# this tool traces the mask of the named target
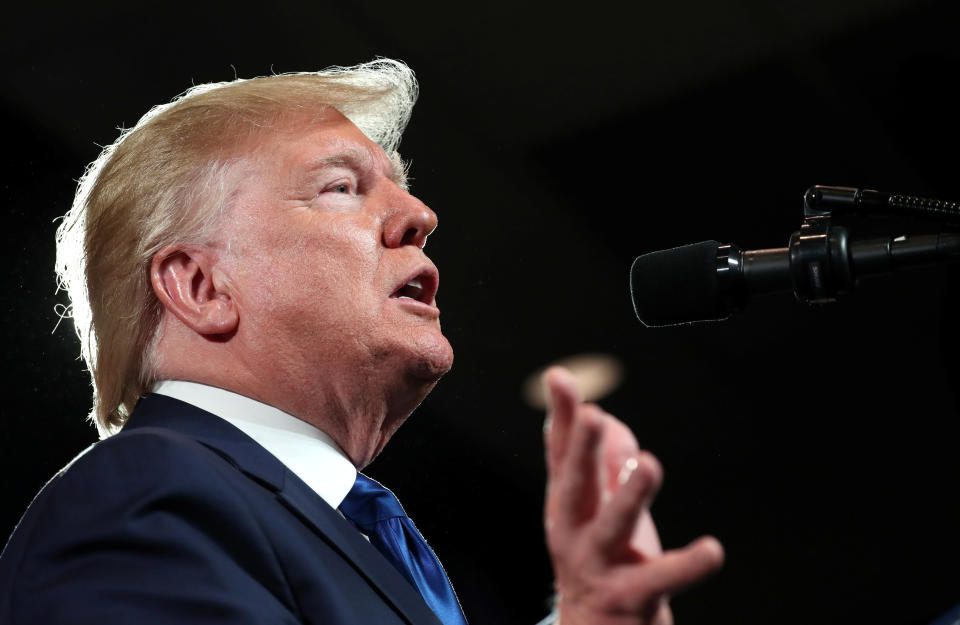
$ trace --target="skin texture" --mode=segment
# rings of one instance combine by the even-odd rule
[[[441,331],[435,299],[436,270],[422,250],[428,234],[437,226],[436,214],[402,188],[388,156],[336,110],[330,109],[291,119],[244,147],[247,152],[236,198],[212,240],[206,245],[171,245],[153,257],[150,282],[164,308],[156,353],[159,378],[195,381],[231,390],[279,408],[326,431],[359,469],[368,464],[453,363],[453,350]],[[667,596],[719,567],[723,557],[720,544],[708,537],[684,549],[663,553],[648,509],[663,476],[655,457],[641,450],[627,427],[595,406],[581,403],[568,372],[555,368],[544,376],[551,407],[546,430],[548,485],[546,513],[547,540],[554,565],[562,625],[671,623]],[[424,301],[398,299],[397,290],[417,275],[427,287]]]

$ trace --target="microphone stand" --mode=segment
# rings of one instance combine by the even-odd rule
[[[761,283],[766,275],[772,275],[778,260],[788,255],[793,291],[797,299],[812,304],[830,303],[854,289],[858,276],[944,262],[960,262],[960,203],[847,187],[817,186],[809,188],[804,195],[804,218],[799,230],[791,235],[787,248],[742,253],[736,246],[719,246],[717,254],[717,268],[721,281],[742,279],[746,272],[753,284]],[[856,240],[852,239],[848,227],[834,223],[834,217],[858,217],[897,216],[940,222],[939,231],[931,234],[912,234],[892,235]],[[726,271],[737,265],[742,265],[742,271]],[[736,309],[744,302],[731,302]]]

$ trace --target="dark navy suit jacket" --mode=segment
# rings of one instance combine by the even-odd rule
[[[145,396],[121,432],[91,447],[52,479],[32,503],[0,557],[0,623],[7,625],[40,624],[266,624],[439,625],[439,621],[414,589],[368,542],[333,509],[266,450],[228,422],[188,404],[162,395]]]

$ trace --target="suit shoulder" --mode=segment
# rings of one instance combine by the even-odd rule
[[[148,475],[169,477],[170,469],[175,469],[179,463],[207,465],[233,464],[231,460],[187,435],[166,428],[154,427],[143,427],[131,430],[124,430],[108,438],[93,444],[83,451],[55,475],[54,480],[73,474],[79,475],[104,471],[112,475],[121,467],[134,469],[149,466]],[[105,480],[111,475],[104,475]]]
[[[0,622],[6,614],[56,611],[57,618],[28,618],[23,622],[62,622],[68,606],[89,605],[89,596],[115,597],[122,587],[132,598],[152,588],[205,587],[215,580],[211,594],[222,588],[243,588],[244,600],[285,613],[290,601],[259,508],[271,493],[252,483],[226,458],[188,436],[160,428],[143,427],[115,435],[88,448],[49,481],[25,513],[0,558]],[[33,599],[42,588],[64,607],[56,607]],[[258,622],[286,622],[270,617]],[[131,613],[144,608],[130,604]],[[232,622],[249,622],[238,615]],[[243,614],[259,614],[252,607]]]
[[[140,421],[138,425],[90,447],[51,480],[31,506],[0,558],[0,624],[128,622],[162,624],[199,622],[240,624],[317,622],[388,623],[400,622],[396,613],[362,570],[377,570],[377,563],[359,566],[351,553],[358,547],[373,550],[338,515],[297,480],[288,481],[285,467],[253,440],[215,420],[186,422],[195,415],[176,415],[170,420]],[[397,585],[410,592],[403,579],[397,576]]]
[[[10,540],[9,549],[16,540],[29,543],[39,536],[57,535],[65,529],[83,524],[119,525],[165,509],[176,509],[188,514],[193,510],[208,510],[212,504],[228,510],[247,505],[239,494],[249,483],[230,460],[188,436],[162,428],[145,427],[118,434],[89,446],[49,480],[28,508]]]

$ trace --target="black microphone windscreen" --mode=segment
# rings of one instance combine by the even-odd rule
[[[639,320],[647,326],[652,327],[726,318],[729,314],[720,298],[716,265],[718,241],[705,241],[698,243],[650,253],[637,257],[631,268],[631,296],[635,312]]]

